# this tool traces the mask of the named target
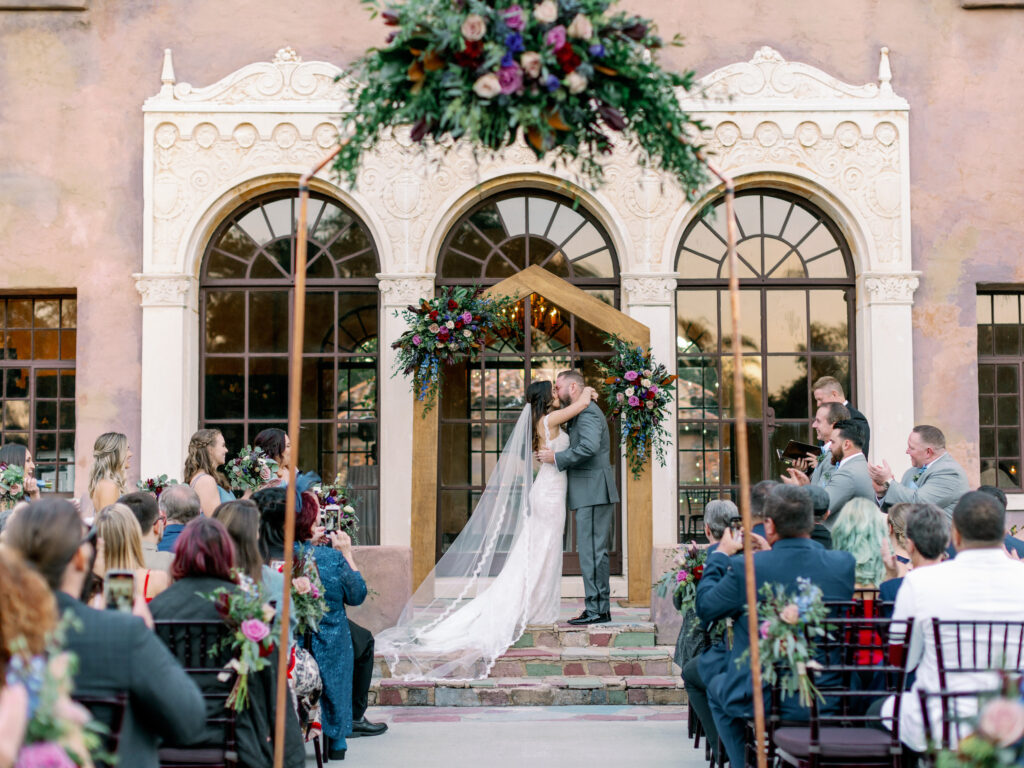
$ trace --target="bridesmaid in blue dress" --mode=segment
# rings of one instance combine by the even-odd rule
[[[226,477],[219,469],[225,462],[228,451],[222,433],[215,429],[201,429],[194,433],[190,440],[184,470],[184,481],[194,489],[199,497],[203,514],[210,517],[221,503],[235,500]]]

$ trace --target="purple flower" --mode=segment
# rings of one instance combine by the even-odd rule
[[[764,620],[760,625],[759,631],[760,637],[764,639],[768,637],[769,630],[771,625],[769,620]]]
[[[557,90],[561,85],[560,80],[555,76],[549,74],[545,82],[545,86],[549,92],[553,92]]]
[[[549,30],[545,36],[545,43],[551,47],[557,49],[565,45],[567,37],[566,28],[562,25],[558,25]]]
[[[624,374],[624,378],[628,381],[635,381],[638,377],[639,379],[639,375],[636,371],[630,370]]]
[[[523,52],[525,49],[522,36],[519,32],[512,32],[505,37],[505,45],[508,53],[514,54]]]
[[[522,30],[525,26],[525,16],[522,8],[518,5],[513,5],[501,12],[502,17],[506,25],[513,30]]]
[[[523,85],[522,70],[516,63],[511,66],[502,66],[498,72],[498,79],[501,86],[501,92],[505,94],[515,93],[521,90]]]
[[[677,583],[684,582],[687,577],[689,573],[685,570],[681,570],[677,572],[676,579]]]
[[[71,760],[63,748],[55,742],[39,742],[23,746],[19,752],[15,768],[76,768],[75,762]]]
[[[248,640],[258,643],[268,636],[270,631],[268,627],[263,621],[256,619],[247,619],[241,623],[241,632]]]
[[[649,389],[648,391],[651,393],[655,393],[655,395],[658,391],[658,387],[656,385],[652,385]]]
[[[412,338],[412,343],[417,346],[421,344],[422,340],[420,336],[415,334]]]
[[[588,49],[590,55],[596,58],[602,58],[606,55],[606,51],[603,45],[599,43],[591,45]]]
[[[506,52],[503,57],[500,64],[501,68],[509,68],[515,65],[515,58],[511,52]]]
[[[462,322],[467,325],[472,322],[473,316],[469,311],[465,311],[461,317]]]
[[[640,402],[639,398],[634,395],[628,398],[628,403],[631,407],[635,407],[639,406]]]

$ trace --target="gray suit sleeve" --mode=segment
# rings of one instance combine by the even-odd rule
[[[834,515],[841,510],[844,505],[856,495],[856,487],[855,478],[849,473],[840,471],[836,471],[832,476],[831,480],[825,488],[829,496],[830,503],[829,508]]]
[[[576,445],[555,454],[555,466],[561,471],[578,465],[595,455],[600,445],[601,425],[601,417],[589,407],[576,417],[577,421],[575,428],[579,432],[580,439]]]
[[[912,503],[933,503],[943,508],[947,506],[951,497],[956,496],[961,489],[961,481],[955,470],[937,469],[927,475],[926,482],[915,489],[903,484],[914,470],[907,471],[899,484],[891,483],[883,499],[883,504],[894,504],[903,502]]]

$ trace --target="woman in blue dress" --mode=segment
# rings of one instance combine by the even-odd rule
[[[184,470],[184,481],[194,489],[199,497],[203,514],[210,517],[221,503],[235,500],[226,477],[219,469],[225,462],[228,451],[223,435],[218,429],[201,429],[194,433],[190,440]]]
[[[313,634],[311,651],[319,667],[323,686],[321,705],[323,733],[326,739],[329,759],[344,759],[347,747],[346,738],[352,731],[352,694],[354,657],[350,631],[344,605],[360,605],[366,598],[367,588],[353,557],[351,538],[343,532],[333,532],[327,537],[314,537],[309,515],[300,512],[318,503],[312,494],[304,493],[296,518],[296,555],[312,553],[323,585],[328,611],[320,622],[319,631]],[[277,487],[260,490],[253,497],[261,511],[260,546],[266,560],[283,560],[284,546],[285,488]],[[330,545],[313,545],[322,538]]]

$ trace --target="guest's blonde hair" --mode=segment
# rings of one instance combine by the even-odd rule
[[[184,467],[184,482],[190,484],[195,476],[203,472],[211,475],[217,484],[226,489],[230,489],[227,479],[212,462],[209,455],[209,448],[222,433],[216,429],[200,429],[193,434],[188,445],[188,452]]]
[[[98,483],[104,479],[109,479],[114,482],[118,490],[118,495],[123,495],[127,487],[127,480],[125,474],[125,464],[128,452],[128,441],[126,435],[116,432],[108,432],[99,436],[94,443],[93,456],[93,465],[91,470],[88,488],[88,494],[92,496]]]
[[[142,529],[131,509],[126,504],[116,503],[104,508],[96,518],[97,533],[103,541],[103,550],[104,562],[107,569],[118,569],[135,570],[144,567],[144,558],[142,550]]]
[[[891,506],[888,511],[888,524],[891,530],[892,535],[899,546],[905,549],[907,542],[907,524],[906,517],[913,505],[909,503],[898,503]]]

